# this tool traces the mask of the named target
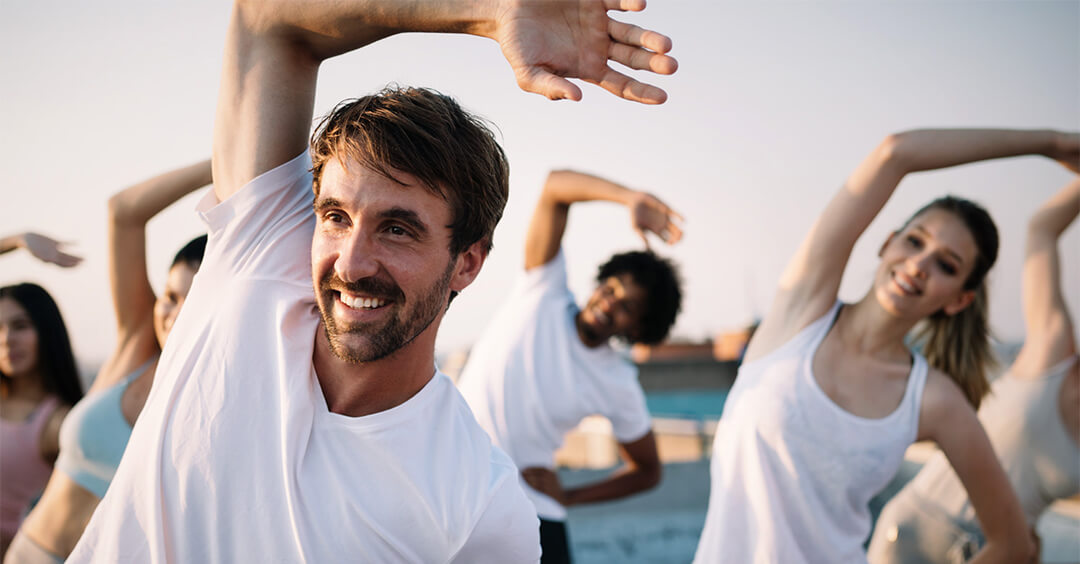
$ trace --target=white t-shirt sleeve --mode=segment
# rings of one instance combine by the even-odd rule
[[[213,274],[215,278],[265,278],[311,285],[310,248],[314,222],[310,156],[306,151],[294,159],[258,176],[224,201],[219,203],[212,190],[200,201],[196,209],[208,227],[208,243],[201,270]]]
[[[541,555],[539,540],[539,521],[531,503],[525,498],[517,480],[507,478],[501,484],[477,522],[468,540],[450,561],[453,564],[489,563],[498,564],[538,563]]]
[[[544,295],[552,292],[569,294],[567,278],[565,256],[561,247],[555,257],[545,264],[526,270],[524,276],[520,279],[516,294]]]

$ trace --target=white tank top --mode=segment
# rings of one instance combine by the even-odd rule
[[[834,403],[818,385],[811,371],[813,356],[834,322],[842,303],[837,302],[830,311],[769,355],[742,366],[728,398],[714,438],[711,468],[711,491],[707,517],[694,563],[738,562],[743,563],[866,563],[863,545],[872,527],[868,501],[891,480],[901,463],[906,449],[916,438],[922,394],[928,367],[924,357],[913,352],[914,362],[901,403],[891,414],[875,420],[854,415]]]

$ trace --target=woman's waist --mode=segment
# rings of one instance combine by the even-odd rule
[[[80,538],[100,500],[97,496],[74,481],[62,472],[57,471],[53,473],[40,499],[22,525],[22,531],[40,546],[50,552],[65,557],[71,553]]]

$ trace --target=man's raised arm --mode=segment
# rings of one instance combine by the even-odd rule
[[[672,42],[664,35],[610,19],[607,10],[639,11],[645,8],[645,0],[539,0],[528,2],[457,0],[412,0],[278,1],[236,0],[229,25],[214,129],[213,172],[217,198],[223,200],[255,177],[291,159],[305,150],[311,125],[318,68],[322,61],[397,33],[409,31],[467,33],[497,40],[522,89],[556,99],[581,99],[581,90],[566,78],[578,78],[599,85],[618,96],[643,103],[663,103],[667,94],[662,90],[629,77],[607,66],[610,60],[631,68],[663,74],[674,73],[678,64],[667,54]]]

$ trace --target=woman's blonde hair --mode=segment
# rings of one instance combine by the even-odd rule
[[[975,240],[977,251],[975,264],[964,285],[965,290],[974,291],[976,297],[966,309],[951,315],[939,310],[917,326],[913,336],[930,365],[944,372],[960,387],[969,402],[977,409],[990,387],[986,372],[998,364],[990,343],[990,333],[986,277],[997,258],[999,243],[997,228],[986,210],[971,200],[947,196],[933,201],[912,215],[905,225],[929,210],[937,209],[949,212],[963,221]]]

